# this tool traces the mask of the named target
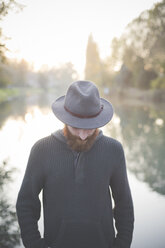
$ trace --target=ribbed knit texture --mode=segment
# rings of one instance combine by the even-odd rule
[[[35,143],[31,150],[26,171],[18,197],[17,202],[17,213],[23,242],[26,248],[45,248],[49,246],[53,248],[129,248],[132,240],[133,224],[134,220],[133,211],[133,205],[127,177],[124,154],[122,146],[119,142],[111,138],[104,136],[101,131],[97,137],[95,143],[89,151],[78,153],[70,149],[66,142],[61,130],[59,130],[51,135],[42,139]],[[43,189],[44,223],[44,238],[41,239],[37,223],[40,217],[40,203],[38,195]],[[112,212],[112,204],[110,188],[115,202],[115,208]],[[117,230],[117,237],[115,234],[113,222],[113,216],[115,219],[115,223]]]

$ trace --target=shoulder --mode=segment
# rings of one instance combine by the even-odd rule
[[[100,140],[99,149],[106,158],[106,159],[110,165],[114,165],[114,168],[118,168],[115,165],[122,163],[120,162],[125,160],[122,160],[125,158],[124,153],[123,147],[121,142],[118,140],[111,137],[109,137],[105,135],[104,134]]]
[[[106,151],[109,157],[110,155],[111,159],[111,160],[114,165],[114,168],[115,170],[121,168],[125,168],[125,155],[123,146],[121,142],[120,141],[110,137],[104,136],[104,140],[107,145],[106,144],[107,148]]]
[[[123,147],[120,141],[115,139],[114,138],[103,135],[102,140],[103,143],[109,147],[110,147],[110,146],[114,148],[114,149],[121,150],[123,149]]]
[[[110,157],[116,159],[120,157],[123,157],[124,153],[124,151],[122,143],[118,140],[114,139],[114,138],[103,135],[101,143],[102,148],[107,155],[108,153]]]
[[[32,151],[36,151],[39,150],[40,151],[44,149],[49,146],[49,145],[52,141],[52,139],[51,135],[44,137],[36,141],[33,145],[31,149]]]

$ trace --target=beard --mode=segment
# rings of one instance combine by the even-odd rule
[[[77,136],[72,134],[69,130],[67,126],[68,125],[65,125],[63,131],[63,133],[67,140],[67,143],[72,150],[79,152],[86,151],[90,150],[93,145],[98,134],[99,133],[99,129],[97,128],[92,135],[88,136],[85,140],[80,140],[82,139]]]

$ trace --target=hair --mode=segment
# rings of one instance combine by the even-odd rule
[[[90,150],[95,141],[96,138],[99,132],[99,128],[95,129],[94,133],[86,138],[85,140],[81,140],[78,136],[72,134],[69,130],[66,124],[65,125],[63,131],[63,133],[67,140],[67,144],[69,145],[71,149],[79,152],[83,151],[87,151]]]

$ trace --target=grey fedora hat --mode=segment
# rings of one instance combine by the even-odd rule
[[[99,97],[99,92],[96,86],[93,82],[87,81],[77,81],[72,83],[69,87],[65,96],[62,96],[53,102],[52,107],[53,112],[58,119],[64,123],[70,126],[78,128],[87,129],[92,129],[101,127],[108,123],[112,119],[113,113],[113,108],[111,103],[104,99]]]

